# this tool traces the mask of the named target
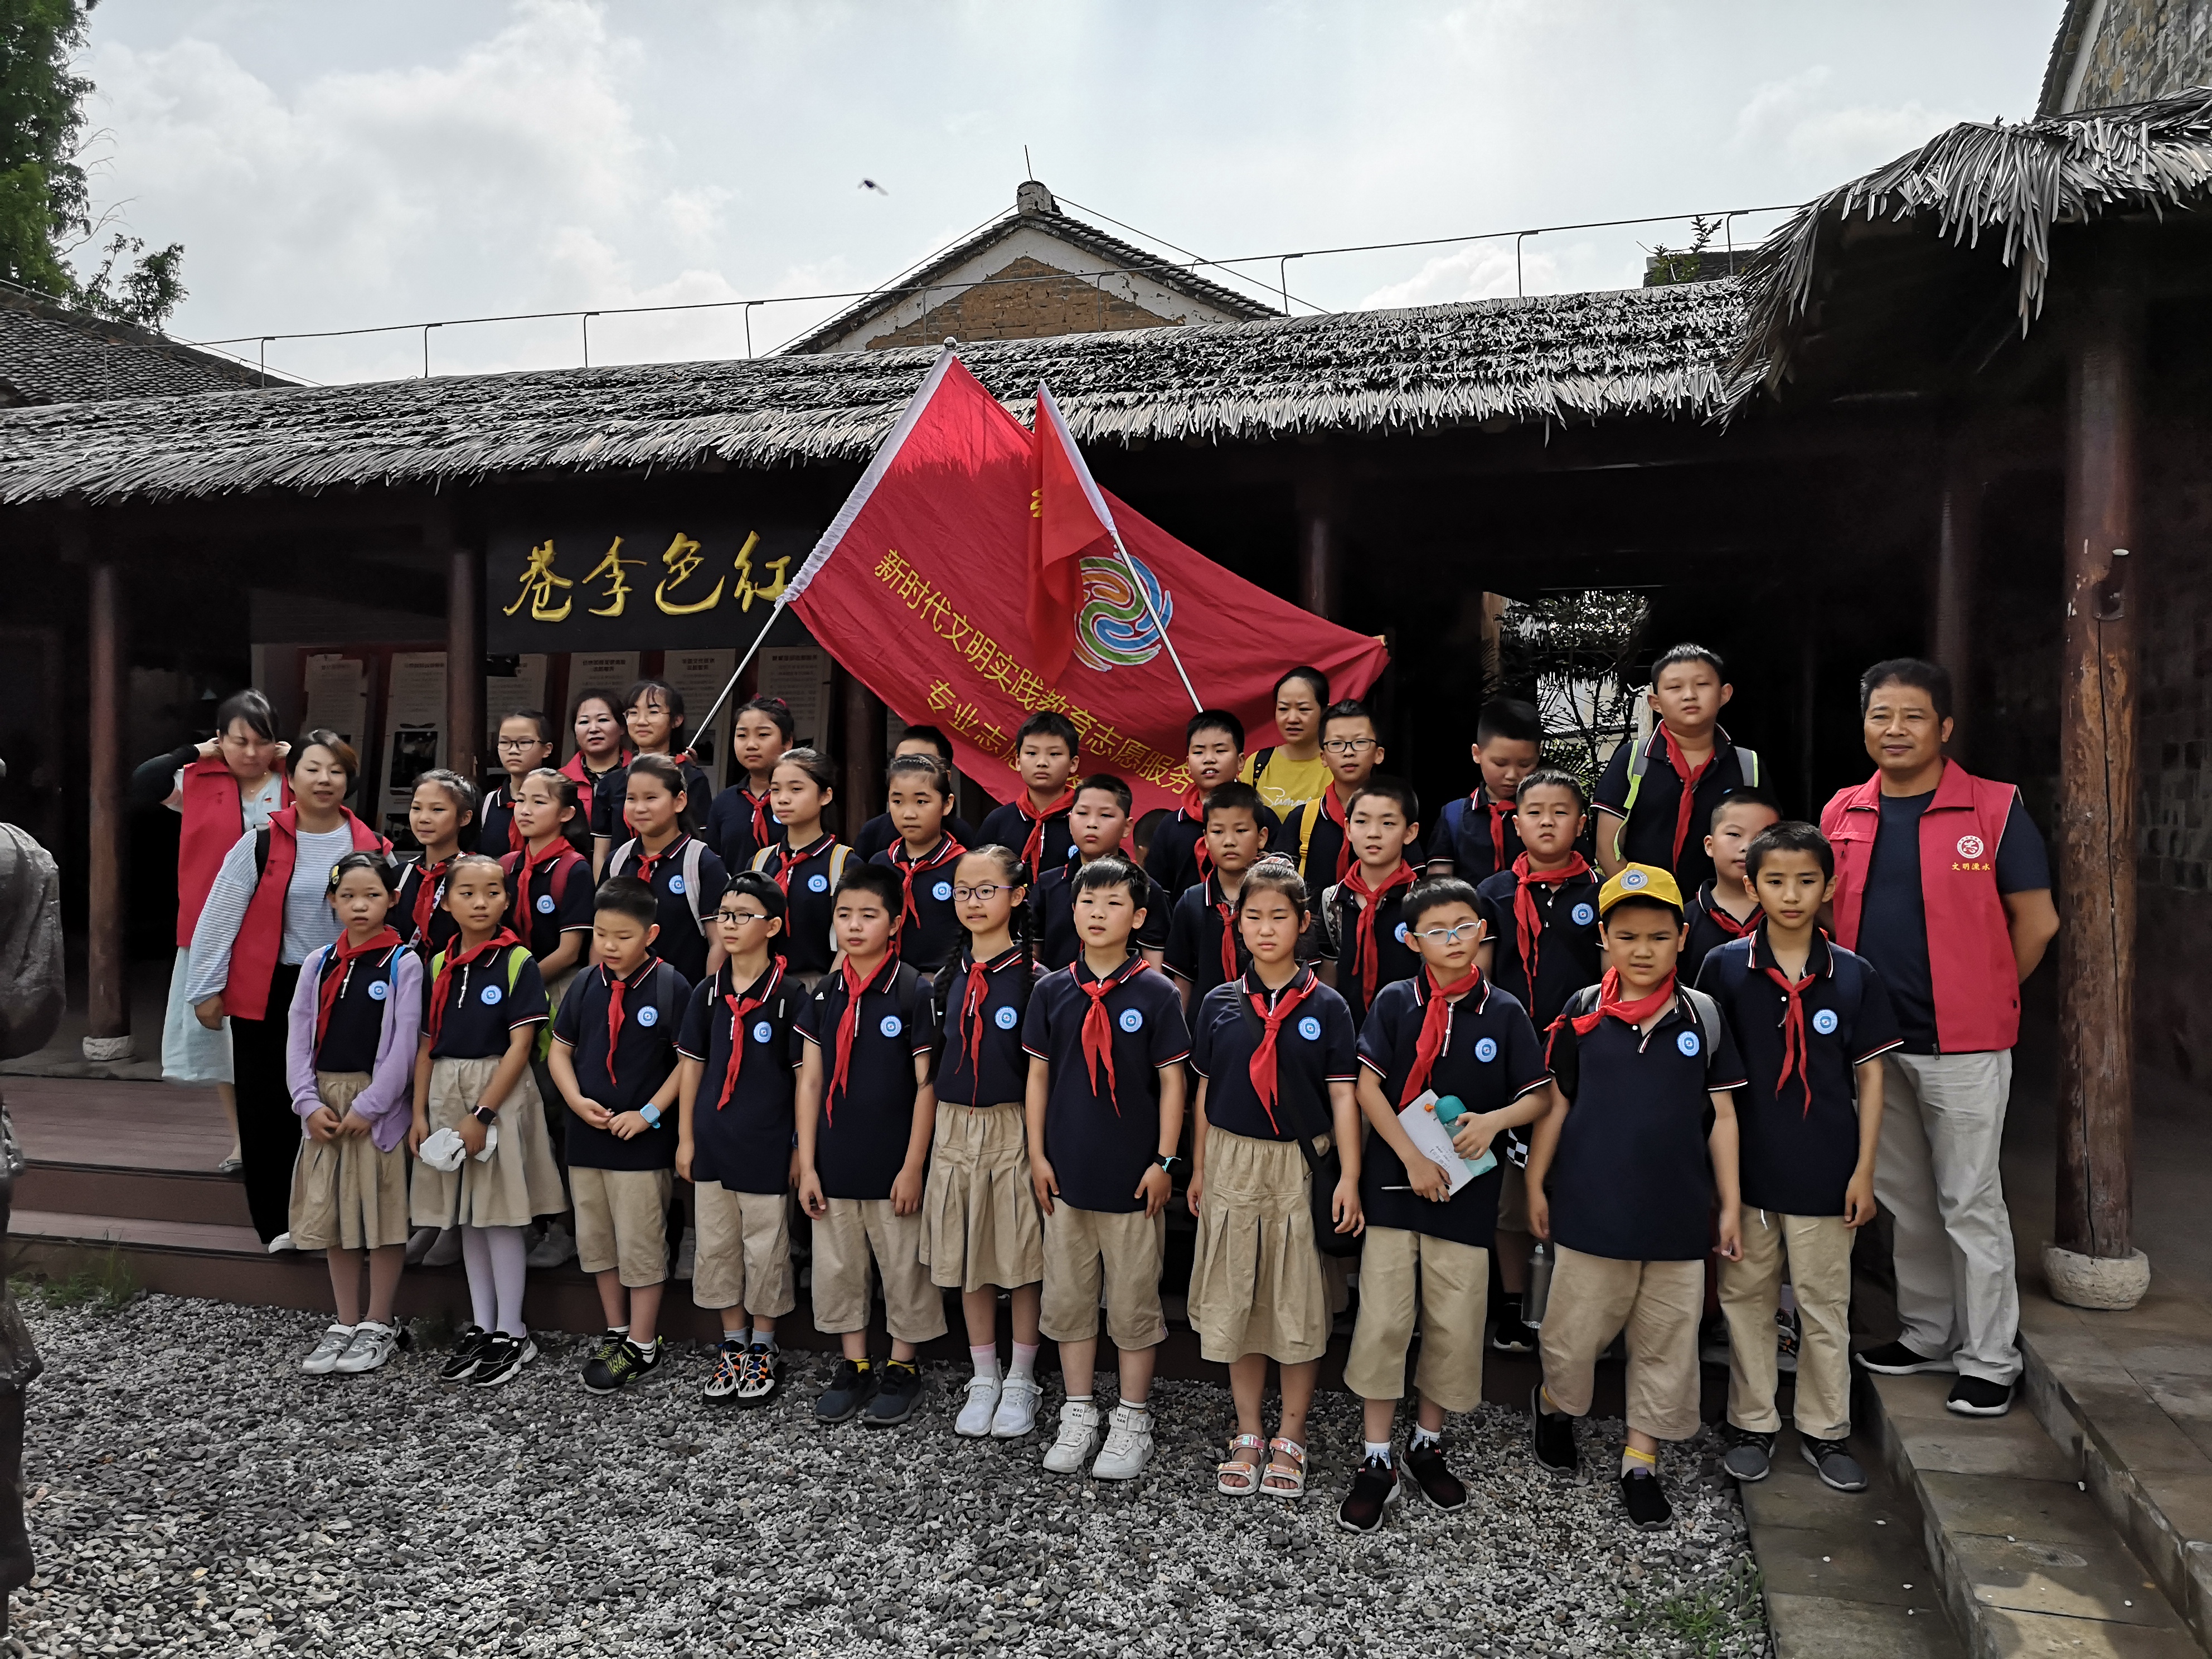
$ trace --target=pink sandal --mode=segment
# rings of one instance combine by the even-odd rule
[[[1304,1496],[1307,1486],[1307,1453],[1304,1446],[1279,1437],[1267,1443],[1271,1456],[1263,1475],[1261,1489],[1271,1496],[1287,1501],[1294,1501]],[[1287,1458],[1296,1466],[1291,1470],[1274,1468],[1274,1458]]]
[[[1231,1497],[1251,1496],[1261,1489],[1266,1459],[1249,1462],[1237,1455],[1243,1451],[1266,1451],[1267,1444],[1258,1435],[1238,1435],[1230,1443],[1231,1460],[1217,1465],[1217,1491]]]

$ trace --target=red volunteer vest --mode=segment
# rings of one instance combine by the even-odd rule
[[[593,787],[582,751],[579,750],[557,769],[576,783],[575,799],[577,815],[573,823],[589,828]],[[618,750],[617,767],[624,765],[634,757],[626,746]]]
[[[296,806],[288,805],[270,817],[268,860],[245,915],[232,951],[228,977],[223,991],[224,1012],[228,1017],[259,1020],[268,1016],[269,994],[282,945],[285,893],[296,861]],[[389,842],[347,809],[343,813],[355,850],[390,851]]]
[[[2014,1047],[2019,1033],[2019,979],[2006,915],[1995,880],[1997,850],[2017,790],[2014,785],[1983,780],[1948,762],[1935,795],[1919,821],[1920,870],[1939,1048],[1944,1054],[2005,1050]],[[1837,793],[1822,811],[1821,830],[1835,848],[1837,885],[1832,906],[1837,943],[1856,949],[1868,872],[1881,820],[1879,775],[1861,786]]]
[[[198,921],[222,860],[239,840],[244,827],[240,790],[236,780],[220,757],[196,759],[184,768],[180,793],[181,823],[178,868],[179,905],[176,942],[179,949],[188,948]],[[280,805],[289,806],[293,799],[288,779],[280,781]]]

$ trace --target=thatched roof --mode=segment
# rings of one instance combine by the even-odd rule
[[[2016,317],[2022,335],[2039,313],[2050,277],[2053,227],[2125,214],[2194,210],[2212,196],[2212,89],[2152,102],[2082,112],[2015,125],[1967,123],[1942,132],[1920,149],[1809,204],[1767,240],[1744,280],[1747,328],[1739,360],[1740,391],[1786,373],[1839,267],[1853,226],[1911,226],[1954,248],[1979,249],[1988,242],[2004,267],[2016,270]]]
[[[0,285],[0,407],[98,401],[196,392],[254,384],[258,376],[252,368],[178,343],[156,332],[125,322],[89,316],[8,286]]]
[[[162,499],[276,488],[307,491],[349,484],[441,485],[524,471],[695,466],[710,457],[748,469],[865,459],[885,433],[936,354],[919,349],[455,377],[0,413],[0,501]],[[1609,416],[1704,415],[1723,403],[1725,368],[1743,327],[1738,283],[1727,282],[978,344],[962,348],[963,360],[1024,419],[1038,381],[1050,384],[1077,437],[1087,442],[1254,441],[1309,434],[1412,432],[1494,419],[1567,422]]]

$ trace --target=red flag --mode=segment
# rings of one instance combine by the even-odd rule
[[[1363,695],[1387,662],[1381,642],[1313,617],[1213,564],[1104,490],[1097,491],[1094,522],[1109,514],[1131,558],[1079,543],[1072,560],[1077,573],[1072,651],[1062,670],[1048,671],[1027,617],[1042,497],[1035,439],[948,351],[939,358],[785,595],[816,639],[907,722],[934,724],[951,735],[957,764],[1001,801],[1018,792],[1012,732],[1030,713],[1049,708],[1066,714],[1079,732],[1079,770],[1111,770],[1129,779],[1141,811],[1178,805],[1189,785],[1182,732],[1191,705],[1153,619],[1173,629],[1176,647],[1212,702],[1243,720],[1255,748],[1273,742],[1273,684],[1286,666],[1309,662],[1328,674],[1339,696]]]
[[[1047,388],[1039,385],[1034,437],[1035,480],[1030,503],[1030,560],[1026,621],[1041,676],[1055,680],[1062,675],[1075,648],[1076,619],[1081,599],[1081,556],[1086,552],[1113,553],[1111,528],[1097,498],[1097,488]]]

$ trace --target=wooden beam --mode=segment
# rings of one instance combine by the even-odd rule
[[[124,909],[127,834],[124,746],[127,650],[123,571],[106,549],[82,549],[89,556],[88,638],[89,785],[88,854],[88,1033],[82,1046],[87,1060],[111,1063],[129,1059],[133,1050]]]
[[[1336,617],[1340,536],[1339,494],[1331,477],[1326,475],[1301,482],[1297,489],[1297,538],[1296,556],[1298,605],[1314,615],[1332,620]]]
[[[456,539],[449,525],[434,525],[430,533],[434,544],[442,542],[447,567],[447,702],[449,769],[474,782],[483,775],[483,744],[484,732],[483,688],[484,654],[482,628],[483,552],[471,538]]]
[[[1963,763],[1970,724],[1975,574],[1979,548],[1982,501],[1985,483],[1978,459],[1968,452],[1962,441],[1954,441],[1942,482],[1933,612],[1929,630],[1934,659],[1951,673],[1954,693],[1954,732],[1946,753]]]
[[[2131,1253],[2132,1012],[2136,925],[2136,694],[2133,542],[2136,526],[2141,337],[2139,306],[2132,292],[2110,288],[2086,293],[2070,357],[2067,409],[2067,461],[2057,888],[2061,908],[2056,1243],[2062,1248],[2098,1258],[2126,1259]]]
[[[881,781],[887,732],[884,705],[860,678],[840,664],[833,677],[842,693],[840,699],[842,759],[839,790],[841,838],[850,843],[862,825],[881,811]]]

